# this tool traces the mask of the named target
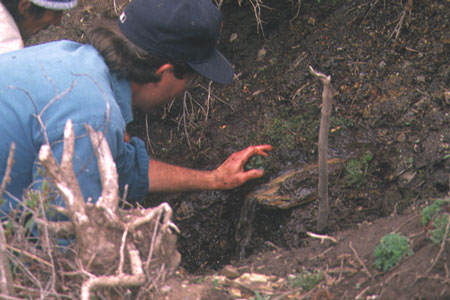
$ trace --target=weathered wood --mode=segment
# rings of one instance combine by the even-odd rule
[[[328,140],[333,97],[331,85],[331,77],[316,71],[310,66],[310,72],[323,83],[322,104],[318,146],[319,150],[319,187],[318,185],[319,193],[319,211],[317,221],[317,228],[320,233],[328,226],[328,218],[330,211],[328,195]]]
[[[287,171],[273,179],[248,195],[247,198],[255,199],[259,205],[276,208],[286,209],[302,205],[317,200],[318,196],[317,184],[317,180],[319,172],[319,164],[309,164]],[[330,168],[330,173],[334,173],[340,170],[343,166],[344,160],[336,158],[334,158],[327,161]]]

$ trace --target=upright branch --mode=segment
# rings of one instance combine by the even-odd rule
[[[98,200],[97,204],[105,208],[111,215],[115,214],[118,207],[119,194],[118,177],[116,170],[116,166],[111,154],[111,152],[106,140],[101,132],[95,132],[90,126],[86,126],[87,129],[90,135],[98,162],[99,171],[101,176],[102,190],[101,196]]]
[[[75,174],[73,168],[74,136],[73,124],[71,120],[68,120],[65,126],[64,133],[64,149],[60,166],[51,152],[50,144],[42,145],[39,154],[39,159],[52,179],[56,187],[60,192],[65,203],[69,218],[77,225],[80,225],[89,221],[88,220],[85,210],[84,199],[82,194]]]
[[[319,79],[323,83],[322,103],[318,147],[319,171],[319,182],[318,186],[319,202],[319,211],[317,221],[317,228],[319,232],[323,231],[328,225],[328,218],[330,210],[328,195],[328,139],[330,123],[330,119],[332,108],[333,97],[331,85],[331,77],[316,71],[310,66],[309,68],[312,75]]]

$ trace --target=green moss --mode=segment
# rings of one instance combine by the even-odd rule
[[[309,104],[311,105],[305,105],[304,110],[300,113],[293,113],[288,107],[267,123],[263,129],[255,134],[250,139],[250,144],[270,144],[275,148],[284,148],[290,150],[300,143],[307,148],[306,151],[310,150],[316,145],[318,132],[320,112],[316,106]]]
[[[284,109],[277,115],[273,119],[269,120],[262,130],[253,134],[249,139],[248,144],[271,144],[275,149],[279,148],[291,150],[300,145],[303,150],[310,153],[316,152],[320,122],[320,107],[310,103],[306,103],[301,107],[302,111],[294,111],[288,107]],[[330,136],[342,130],[354,127],[354,121],[332,115],[330,124]],[[331,129],[336,129],[334,132]]]
[[[370,162],[373,160],[373,155],[371,152],[367,151],[360,157],[356,159],[352,159],[348,161],[346,168],[345,177],[346,184],[350,186],[360,187],[366,184],[366,180],[367,174]]]

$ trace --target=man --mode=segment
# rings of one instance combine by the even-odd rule
[[[51,25],[61,25],[62,10],[73,8],[77,5],[77,0],[2,0],[0,4],[0,53],[12,51],[23,48],[23,40],[28,38],[39,31],[47,28]]]
[[[185,90],[190,79],[199,74],[223,84],[231,82],[234,75],[231,65],[216,48],[221,22],[220,10],[209,0],[133,0],[116,22],[107,21],[88,32],[87,36],[90,46],[68,41],[60,41],[27,48],[0,56],[0,178],[4,176],[10,143],[15,142],[16,148],[10,183],[7,188],[3,212],[16,205],[24,192],[30,187],[39,188],[41,175],[37,154],[42,144],[50,144],[56,158],[60,161],[63,150],[63,132],[66,121],[72,119],[76,137],[75,144],[74,169],[85,199],[91,198],[95,202],[101,193],[100,176],[90,140],[86,133],[85,125],[89,124],[96,130],[102,130],[111,150],[119,176],[119,185],[122,192],[128,184],[128,198],[139,200],[148,192],[167,192],[201,190],[222,190],[235,188],[248,181],[263,176],[263,170],[244,171],[243,165],[253,155],[267,155],[271,145],[252,146],[233,154],[215,170],[207,171],[190,169],[168,164],[149,158],[142,140],[132,137],[128,144],[124,139],[125,126],[132,120],[132,105],[144,111],[169,102]]]

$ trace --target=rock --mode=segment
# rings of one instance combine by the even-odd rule
[[[230,265],[227,265],[222,269],[221,274],[229,279],[234,279],[239,277],[240,275],[239,271],[234,267]]]
[[[416,80],[419,82],[425,82],[426,78],[425,80],[425,76],[421,75],[420,75],[416,77]]]

